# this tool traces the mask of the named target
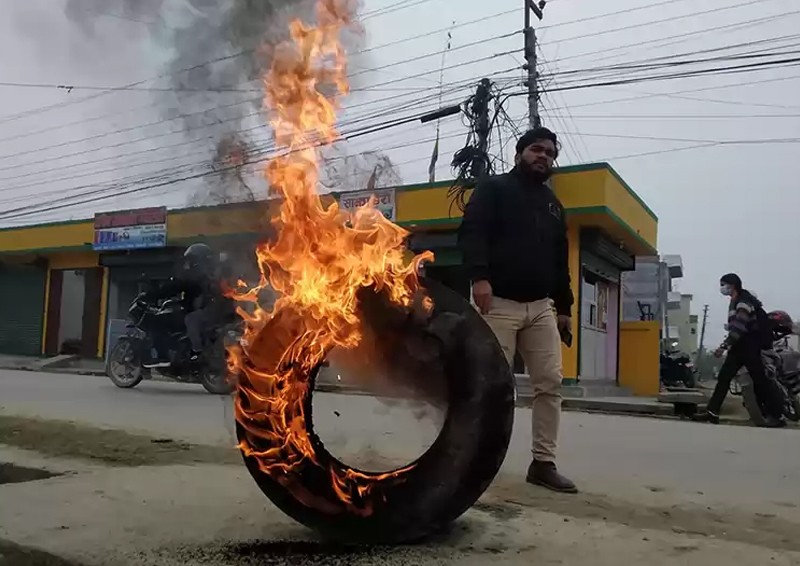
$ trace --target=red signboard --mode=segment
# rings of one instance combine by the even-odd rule
[[[94,230],[118,227],[144,226],[149,225],[166,224],[167,218],[167,211],[166,207],[156,207],[152,208],[148,208],[108,213],[99,213],[95,215],[94,224]]]

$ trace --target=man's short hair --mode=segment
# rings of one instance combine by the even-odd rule
[[[528,146],[538,141],[548,140],[552,142],[556,149],[556,157],[557,157],[560,149],[560,145],[556,134],[547,128],[543,127],[537,127],[529,130],[518,139],[516,146],[516,153],[519,154],[523,152]]]

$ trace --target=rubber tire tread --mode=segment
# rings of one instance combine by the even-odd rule
[[[264,494],[281,510],[300,523],[317,531],[324,537],[344,542],[393,544],[414,541],[444,528],[469,509],[491,484],[504,461],[511,437],[514,417],[514,378],[504,354],[493,332],[474,307],[460,295],[438,282],[422,278],[421,283],[435,303],[430,328],[438,328],[451,344],[445,371],[448,387],[448,407],[444,424],[435,442],[416,462],[415,468],[405,474],[403,483],[389,486],[383,491],[386,501],[377,501],[373,514],[363,517],[344,509],[339,514],[329,514],[301,503],[292,493],[259,468],[255,459],[243,455],[247,468]],[[303,475],[303,486],[316,495],[328,493],[325,469],[317,469]],[[347,469],[345,465],[334,458],[317,439],[315,452],[321,464]],[[306,407],[307,420],[313,424],[310,398]],[[237,435],[241,441],[243,429],[237,424]],[[338,502],[330,491],[329,501]]]
[[[145,377],[145,370],[140,365],[140,373],[138,378],[131,382],[126,384],[120,383],[112,376],[111,365],[111,361],[117,348],[118,348],[124,343],[132,343],[129,339],[122,337],[117,342],[109,354],[105,366],[105,370],[106,374],[115,386],[125,389],[129,389],[138,385]],[[141,363],[140,359],[138,363]],[[131,345],[135,348],[135,346]]]
[[[765,427],[767,422],[761,410],[752,382],[747,375],[747,382],[742,385],[742,401],[752,423],[758,427]]]
[[[233,383],[228,374],[226,356],[227,355],[224,342],[220,336],[218,341],[210,346],[208,354],[212,354],[212,359],[207,362],[207,366],[200,379],[200,383],[208,393],[216,395],[228,395],[232,393],[235,388],[235,383]],[[210,375],[219,375],[223,379],[212,380],[208,379]],[[212,350],[217,349],[217,351]]]
[[[220,386],[220,381],[215,380],[213,381],[208,379],[208,371],[201,376],[200,382],[203,387],[208,393],[216,395],[229,395],[236,386],[223,379]]]

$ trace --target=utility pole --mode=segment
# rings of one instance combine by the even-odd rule
[[[700,337],[696,359],[695,364],[697,365],[702,357],[704,345],[704,340],[707,321],[709,308],[709,304],[705,304],[703,310],[703,317],[701,329]]]
[[[491,125],[489,108],[492,97],[492,82],[485,78],[480,81],[473,100],[471,110],[476,119],[475,127],[475,131],[477,139],[477,158],[473,160],[471,168],[471,176],[475,179],[479,179],[486,175],[489,164],[488,153],[488,142],[491,129]]]
[[[537,63],[536,42],[536,34],[534,29],[531,25],[531,11],[535,14],[540,21],[543,19],[543,10],[546,4],[546,0],[540,0],[538,4],[531,0],[524,0],[525,7],[524,30],[524,50],[526,62],[524,68],[527,72],[527,79],[526,84],[528,91],[529,123],[529,128],[536,128],[541,126],[541,118],[539,112],[538,71]]]

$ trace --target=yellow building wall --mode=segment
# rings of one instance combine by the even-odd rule
[[[204,208],[193,211],[192,210],[168,215],[167,222],[167,234],[170,241],[206,236],[216,236],[239,233],[253,233],[268,229],[271,209],[269,203],[253,203],[250,207],[239,207],[223,210],[216,208]]]
[[[81,247],[87,244],[92,245],[94,234],[92,221],[81,221],[79,222],[66,222],[20,228],[0,230],[0,251],[5,253],[30,250],[75,247]]]
[[[598,164],[585,167],[569,168],[553,177],[554,189],[567,210],[571,277],[575,303],[572,310],[574,340],[571,348],[563,347],[563,371],[565,379],[575,379],[578,373],[580,260],[579,237],[580,226],[599,226],[628,244],[638,253],[656,246],[657,220],[608,165]],[[5,253],[39,249],[49,257],[50,269],[75,269],[97,267],[99,255],[89,249],[70,251],[57,248],[88,248],[93,240],[93,220],[88,220],[0,231],[0,251]],[[174,211],[168,215],[168,237],[171,243],[197,238],[244,233],[266,233],[270,228],[270,218],[276,213],[279,202],[274,201]],[[634,326],[649,323],[623,323],[620,332],[620,356],[619,365],[620,383],[640,395],[652,395],[658,392],[658,328]],[[450,181],[404,188],[396,193],[396,221],[410,229],[449,229],[459,225],[462,213],[448,196]],[[105,324],[108,277],[107,269],[104,276],[100,324]],[[101,328],[97,349],[101,357],[104,349],[105,329]],[[326,206],[334,200],[326,195],[322,200]],[[45,329],[47,313],[45,307]]]
[[[606,220],[620,225],[655,249],[657,232],[657,220],[608,165],[595,164],[584,167],[566,168],[553,176],[554,190],[570,214],[587,214],[604,216]],[[207,236],[265,232],[269,231],[270,219],[277,211],[279,200],[264,202],[171,211],[167,218],[168,237],[171,242]],[[396,221],[410,228],[448,228],[458,225],[462,213],[448,198],[449,182],[436,183],[402,188],[396,193]],[[39,253],[57,252],[59,248],[83,248],[89,252],[93,239],[93,220],[77,221],[0,230],[0,252],[7,254],[16,252],[35,251]],[[325,195],[322,202],[327,205],[334,201],[331,196]],[[61,264],[66,268],[81,266]]]
[[[93,251],[76,251],[74,252],[60,252],[48,254],[49,265],[50,269],[84,269],[98,266],[99,255]]]
[[[101,290],[101,299],[99,317],[99,328],[97,350],[97,358],[104,358],[104,353],[106,334],[106,330],[105,326],[107,322],[108,303],[109,285],[110,281],[108,268],[103,268],[103,276]]]
[[[621,241],[625,241],[635,254],[653,253],[657,248],[657,218],[650,210],[620,178],[610,166],[592,165],[583,170],[579,169],[554,176],[553,181],[554,190],[569,214],[575,217],[580,217],[584,225],[599,226]]]
[[[609,209],[637,234],[654,248],[657,249],[657,218],[652,212],[624,183],[616,174],[612,173],[605,178],[605,200]]]
[[[578,371],[578,360],[580,325],[579,310],[580,306],[578,289],[580,288],[581,274],[579,240],[579,226],[568,225],[569,270],[574,301],[571,312],[573,341],[572,346],[568,348],[562,343],[563,376],[565,380],[572,380],[577,379]]]
[[[620,323],[619,352],[619,384],[639,396],[658,396],[660,386],[659,371],[659,343],[660,329],[658,321],[632,321]]]
[[[561,173],[554,176],[552,182],[554,191],[565,208],[587,208],[605,205],[604,189],[609,173],[604,169],[588,169],[573,172]]]
[[[612,168],[604,163],[585,166],[568,168],[555,174],[553,178],[553,188],[569,215],[581,220],[583,225],[597,225],[603,228],[618,240],[625,243],[633,254],[654,254],[657,247],[657,218],[621,179]],[[411,229],[445,229],[457,226],[463,214],[448,196],[449,183],[438,183],[404,188],[396,194],[396,216],[397,222]]]
[[[403,190],[396,193],[396,221],[401,224],[407,224],[411,227],[423,227],[438,224],[443,226],[456,225],[461,221],[462,213],[454,203],[451,207],[451,202],[448,196],[449,185],[439,187],[435,186],[431,188],[423,187]]]

